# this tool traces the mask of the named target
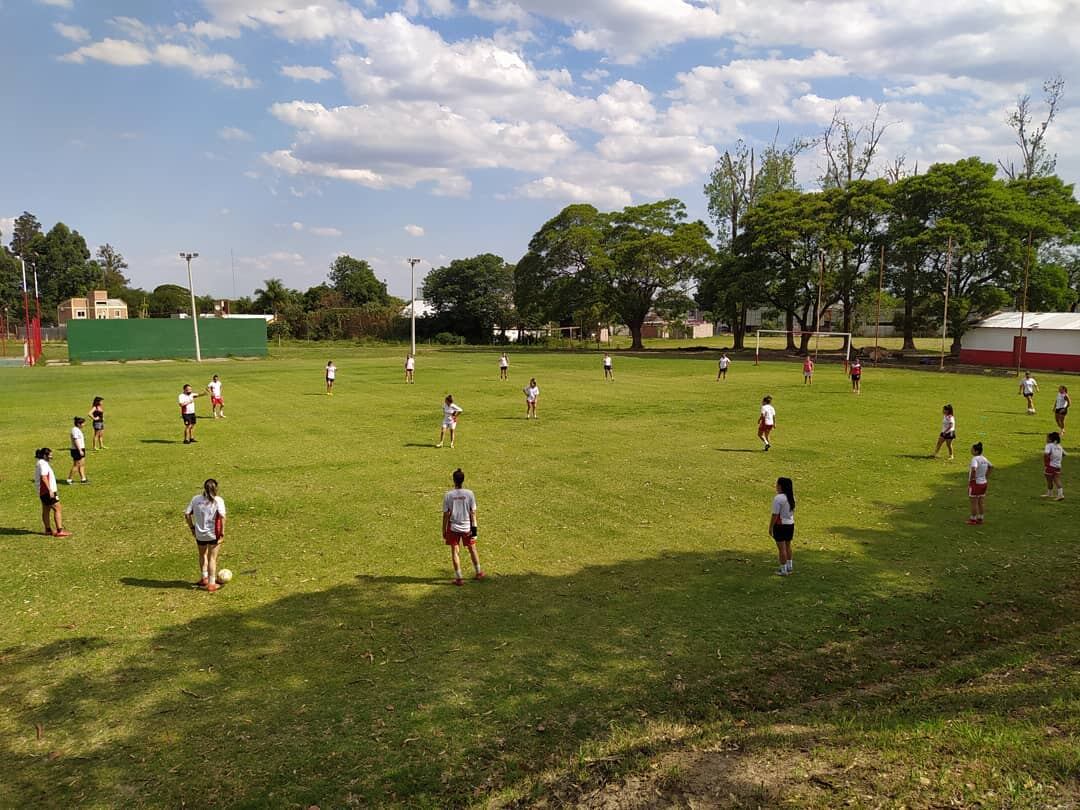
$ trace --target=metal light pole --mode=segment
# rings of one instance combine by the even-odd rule
[[[415,265],[423,260],[417,258],[406,259],[410,265],[410,286],[411,304],[410,308],[411,330],[411,349],[410,353],[415,356],[416,350],[415,309],[416,298],[415,295],[415,284],[414,275]]]
[[[31,325],[28,290],[26,274],[26,267],[24,257],[19,256],[22,272],[24,314],[25,342],[25,360],[27,364],[33,366],[34,362],[33,352],[31,344]]]
[[[179,255],[181,259],[186,260],[191,308],[194,331],[195,357],[197,362],[201,362],[201,351],[198,324],[198,312],[197,314],[191,271],[191,260],[198,257],[200,253],[194,252],[181,252]]]

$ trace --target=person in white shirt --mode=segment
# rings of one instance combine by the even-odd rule
[[[988,481],[993,469],[992,463],[983,455],[983,445],[980,441],[972,446],[971,452],[973,457],[969,467],[969,474],[968,491],[971,508],[971,514],[968,521],[968,525],[980,525],[984,522],[985,510],[985,498],[988,488]]]
[[[1055,404],[1054,408],[1055,414],[1055,420],[1062,435],[1065,433],[1065,425],[1066,419],[1071,402],[1066,385],[1060,385],[1055,400]]]
[[[415,358],[411,353],[407,355],[404,368],[405,370],[405,383],[414,383]]]
[[[525,396],[527,409],[526,418],[537,418],[536,409],[540,391],[535,378],[531,378],[529,384],[523,391]]]
[[[216,577],[220,544],[224,541],[224,533],[226,514],[226,506],[224,501],[218,494],[219,483],[211,477],[204,482],[203,491],[192,498],[184,513],[186,522],[191,533],[197,544],[201,577],[197,585],[213,593],[219,588]]]
[[[504,352],[500,355],[499,362],[499,380],[508,380],[508,367],[509,363],[507,354]]]
[[[205,388],[211,397],[212,413],[213,418],[226,418],[223,409],[222,386],[219,375],[215,374]]]
[[[336,378],[336,367],[331,359],[327,364],[325,371],[326,391],[326,395],[332,395],[334,383]]]
[[[769,526],[769,534],[777,544],[780,567],[777,573],[782,576],[790,575],[793,569],[791,545],[795,528],[794,514],[796,505],[792,479],[785,477],[777,478],[775,489],[776,494],[773,498]]]
[[[1030,374],[1030,372],[1025,371],[1024,378],[1020,381],[1019,388],[1020,393],[1026,400],[1028,414],[1035,414],[1036,412],[1033,400],[1033,396],[1038,390],[1038,386],[1037,382]]]
[[[772,397],[767,395],[763,398],[758,423],[758,437],[763,443],[763,450],[768,451],[771,447],[770,436],[775,424],[776,411],[772,404]]]
[[[190,384],[185,384],[180,395],[178,397],[178,402],[184,426],[184,444],[197,443],[193,435],[196,423],[195,399],[202,395],[202,393],[193,393],[192,388]]]
[[[35,484],[42,506],[42,519],[44,526],[44,534],[55,537],[70,537],[71,533],[63,529],[62,511],[57,486],[57,479],[51,466],[52,452],[50,448],[44,447],[35,451],[36,464],[35,469]],[[51,527],[55,524],[55,530]]]
[[[956,421],[952,404],[945,404],[942,410],[943,415],[941,429],[933,455],[935,459],[943,443],[947,446],[949,460],[954,460],[953,443],[956,437]]]
[[[606,380],[610,379],[612,382],[614,379],[613,374],[612,359],[609,353],[605,353],[603,360],[604,376]]]
[[[74,417],[74,425],[70,432],[71,445],[70,452],[73,464],[66,481],[69,485],[73,483],[73,476],[77,471],[81,483],[88,483],[85,468],[86,449],[85,444],[85,437],[82,428],[86,420],[82,417]]]
[[[726,380],[726,376],[731,362],[726,353],[721,353],[721,356],[718,362],[718,370],[717,381]]]
[[[437,449],[442,447],[445,433],[449,430],[450,442],[450,448],[454,448],[455,444],[455,438],[458,414],[463,413],[463,409],[454,403],[452,395],[447,395],[444,401],[443,410],[443,419],[441,425],[438,443],[436,445]]]
[[[1047,442],[1044,448],[1044,474],[1047,485],[1047,491],[1042,497],[1048,498],[1055,497],[1056,488],[1056,500],[1060,501],[1065,499],[1061,475],[1063,458],[1066,454],[1064,449],[1061,445],[1061,435],[1057,432],[1052,432],[1047,435]]]
[[[476,515],[477,507],[475,495],[471,490],[463,488],[465,475],[459,467],[452,474],[454,488],[445,493],[443,501],[442,532],[445,543],[451,547],[452,563],[454,571],[454,585],[461,586],[463,582],[460,563],[459,545],[463,545],[468,549],[475,572],[475,580],[481,580],[486,576],[482,569],[476,547],[478,530]]]

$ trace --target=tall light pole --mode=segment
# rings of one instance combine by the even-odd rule
[[[21,255],[19,256],[22,272],[23,297],[24,309],[25,347],[25,359],[28,365],[34,366],[35,361],[31,341],[31,324],[25,259]]]
[[[410,284],[411,304],[410,308],[411,330],[411,354],[415,355],[416,351],[415,306],[416,302],[414,272],[416,264],[422,261],[420,258],[410,258],[407,260],[410,265]]]
[[[197,362],[201,362],[201,351],[198,324],[198,312],[197,314],[191,271],[191,260],[198,257],[200,253],[194,252],[180,252],[179,257],[186,261],[192,317],[194,332],[195,356]]]

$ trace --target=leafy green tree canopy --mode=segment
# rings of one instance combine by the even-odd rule
[[[439,330],[463,336],[471,342],[488,342],[496,327],[505,327],[512,307],[514,276],[514,268],[501,257],[488,253],[465,259],[455,260],[446,266],[433,269],[423,281],[423,298],[436,310]]]
[[[341,295],[348,306],[359,307],[371,303],[386,304],[389,298],[385,283],[376,278],[373,270],[367,261],[356,259],[346,254],[336,258],[330,267],[329,278],[330,285]]]

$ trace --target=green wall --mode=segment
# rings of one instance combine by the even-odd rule
[[[67,323],[68,360],[75,361],[195,358],[192,321],[187,319],[118,319],[114,320],[74,320]],[[266,323],[260,319],[215,319],[199,319],[201,355],[205,358],[233,356],[267,356]]]

